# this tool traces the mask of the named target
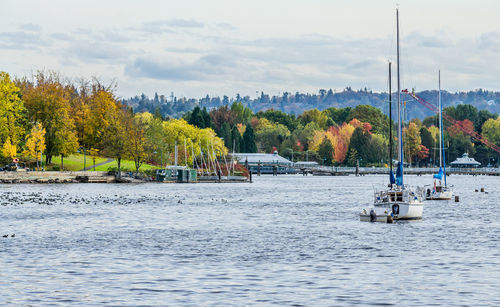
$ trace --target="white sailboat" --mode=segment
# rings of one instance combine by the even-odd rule
[[[444,150],[444,138],[443,131],[442,112],[441,91],[441,87],[440,70],[439,73],[439,92],[438,97],[439,119],[439,150],[440,166],[438,174],[433,175],[434,181],[433,186],[426,189],[426,200],[451,200],[453,193],[450,187],[447,186],[446,169],[445,157]],[[444,176],[444,186],[442,182]],[[435,181],[438,180],[438,182]]]
[[[360,221],[383,222],[392,222],[392,220],[402,220],[421,219],[423,215],[423,191],[419,188],[414,188],[404,184],[404,177],[403,164],[404,158],[403,147],[402,118],[400,78],[399,22],[399,11],[396,9],[397,25],[397,83],[398,93],[397,97],[398,127],[398,165],[395,179],[392,170],[392,152],[391,155],[391,161],[390,184],[388,189],[378,191],[374,193],[374,207],[369,210],[363,209],[360,213]],[[391,97],[391,90],[388,96]],[[392,137],[390,141],[392,144]]]

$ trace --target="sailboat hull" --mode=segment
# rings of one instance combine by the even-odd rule
[[[419,202],[410,203],[402,202],[393,202],[395,203],[379,204],[375,204],[376,207],[382,207],[392,211],[395,220],[411,220],[422,219],[423,213],[423,203]]]
[[[449,200],[452,198],[453,194],[452,190],[450,190],[446,187],[442,187],[438,186],[437,189],[427,189],[426,198],[426,200]]]

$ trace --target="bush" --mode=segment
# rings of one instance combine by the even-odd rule
[[[117,173],[118,171],[118,167],[108,167],[108,172],[112,172]],[[121,172],[135,172],[135,170],[129,169],[122,167],[121,170]]]

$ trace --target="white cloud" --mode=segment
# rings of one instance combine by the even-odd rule
[[[184,4],[156,8],[146,1],[147,12],[128,2],[117,8],[118,13],[130,6],[137,10],[126,16],[107,16],[111,21],[95,20],[82,8],[82,16],[75,15],[75,22],[64,20],[64,26],[60,26],[61,20],[36,20],[37,15],[32,12],[33,21],[11,21],[0,33],[0,67],[16,75],[41,67],[60,71],[68,76],[95,75],[117,80],[120,96],[129,96],[145,92],[180,92],[187,96],[202,96],[206,94],[231,95],[237,92],[248,95],[263,90],[274,94],[285,91],[316,91],[321,88],[367,87],[376,90],[385,90],[387,58],[395,59],[394,12],[368,11],[358,4],[356,10],[351,10],[351,4],[332,6],[324,2],[312,1],[309,6],[303,3],[290,3],[287,12],[280,11],[277,4],[269,4],[266,10],[260,10],[248,4],[241,8],[235,3],[217,1],[209,3],[197,3],[197,11],[188,14],[194,5]],[[403,20],[402,53],[402,74],[405,85],[422,89],[436,88],[436,72],[440,68],[446,78],[442,81],[448,89],[455,90],[481,87],[499,89],[496,79],[500,72],[500,68],[492,64],[500,61],[500,33],[493,27],[474,32],[456,32],[464,25],[456,23],[452,28],[445,28],[437,22],[457,17],[444,15],[441,9],[441,16],[428,15],[430,21],[419,29],[416,16],[407,12]],[[474,20],[469,28],[476,29],[484,18],[475,17],[473,12],[465,12]],[[303,14],[313,12],[312,19]],[[375,18],[378,13],[385,18]]]

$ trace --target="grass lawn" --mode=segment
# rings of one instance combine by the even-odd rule
[[[65,170],[74,171],[78,171],[83,169],[84,167],[84,155],[82,154],[75,154],[68,157],[65,157],[63,163],[64,161],[64,168]],[[52,165],[55,165],[60,166],[61,162],[61,158],[62,157],[58,156],[52,158]],[[93,161],[91,157],[87,155],[85,158],[86,158],[86,167],[89,167],[93,165]],[[97,164],[106,161],[106,158],[101,157],[97,157],[95,163]]]
[[[130,160],[122,160],[121,163],[121,168],[122,170],[126,170],[135,171],[135,165],[134,161]],[[96,171],[108,171],[109,168],[117,168],[118,166],[116,160],[113,160],[112,162],[96,167]],[[159,168],[156,166],[143,163],[140,168],[139,171],[144,171],[150,169],[154,169]]]
[[[83,170],[84,166],[84,154],[76,154],[64,158],[64,170],[71,171],[78,171]],[[95,171],[108,171],[109,168],[117,168],[117,164],[116,159],[110,162],[99,166],[96,166]],[[122,170],[126,170],[135,171],[135,164],[133,160],[122,160],[121,165]],[[52,164],[47,167],[47,170],[52,170],[53,167],[60,167],[61,160],[60,156],[52,158]],[[156,166],[143,163],[140,168],[141,171],[159,168]],[[93,162],[92,157],[86,156],[86,167],[93,167]],[[96,165],[100,163],[104,162],[108,159],[104,157],[97,157],[95,163]],[[89,169],[93,171],[93,168]]]

